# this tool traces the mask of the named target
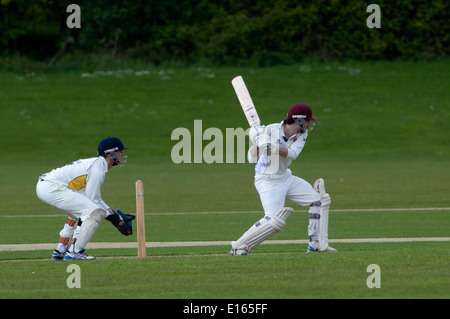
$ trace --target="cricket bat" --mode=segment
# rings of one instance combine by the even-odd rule
[[[239,101],[246,117],[250,126],[251,127],[256,124],[261,122],[258,115],[250,95],[248,90],[242,77],[243,76],[236,76],[232,81],[232,86],[233,86]]]

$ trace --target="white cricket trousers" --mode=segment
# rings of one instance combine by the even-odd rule
[[[84,221],[89,218],[91,213],[96,210],[100,209],[104,210],[100,206],[96,204],[87,197],[70,189],[66,186],[61,185],[56,183],[43,180],[41,180],[37,183],[36,192],[39,199],[48,204],[66,213],[71,219]]]
[[[320,201],[320,196],[318,192],[314,190],[312,186],[306,181],[294,175],[289,171],[284,175],[280,176],[276,175],[264,175],[255,177],[255,186],[260,196],[261,202],[266,216],[275,214],[280,209],[284,207],[286,198],[302,206],[309,206],[315,202]]]

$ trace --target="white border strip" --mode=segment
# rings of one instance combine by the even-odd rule
[[[353,209],[335,209],[329,211],[331,212],[400,212],[407,211],[405,212],[418,211],[450,211],[450,207],[433,207],[429,208],[395,208]],[[218,214],[251,214],[256,213],[263,214],[262,210],[258,211],[235,211],[213,212],[165,212],[145,213],[146,216],[169,215],[167,216],[184,215],[195,215]],[[62,212],[61,214],[25,215],[10,215],[0,216],[0,218],[43,218],[47,217],[48,218],[65,216]],[[306,212],[306,210],[295,210],[295,212]]]
[[[414,238],[366,238],[344,239],[330,239],[329,243],[384,243],[407,242],[441,242],[450,241],[450,237],[418,237]],[[232,241],[187,241],[183,242],[146,242],[146,248],[181,247],[210,246],[223,246],[230,245]],[[0,245],[0,251],[22,251],[45,250],[52,250],[56,248],[57,244],[55,243],[44,243],[40,244],[12,244]],[[137,242],[97,242],[95,243],[88,243],[86,249],[109,249],[132,248],[137,248]],[[307,244],[309,240],[267,240],[261,244],[263,245],[290,244]]]

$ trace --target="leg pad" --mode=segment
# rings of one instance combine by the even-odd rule
[[[246,232],[236,241],[232,242],[232,249],[239,249],[244,250],[248,252],[255,248],[265,240],[270,237],[277,232],[281,231],[285,225],[285,220],[295,211],[291,208],[287,207],[277,211],[276,215],[266,216],[258,221]]]

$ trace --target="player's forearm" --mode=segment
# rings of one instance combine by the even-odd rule
[[[253,145],[250,149],[249,151],[249,155],[252,157],[257,157],[258,155],[258,149],[257,145]]]
[[[249,156],[249,158],[257,158],[257,157],[259,154],[259,148],[255,145],[253,145],[250,149],[248,154]],[[289,152],[290,151],[286,148],[276,148],[275,153],[285,158],[288,156]]]
[[[279,148],[278,151],[279,155],[285,158],[288,156],[288,148]]]
[[[249,163],[256,163],[258,158],[258,149],[256,145],[254,145],[249,149],[248,154],[248,159]]]
[[[250,163],[256,163],[259,151],[259,148],[255,145],[254,145],[249,149],[248,154],[248,159]],[[277,153],[281,156],[285,158],[289,155],[289,151],[288,148],[276,148],[275,153]]]

